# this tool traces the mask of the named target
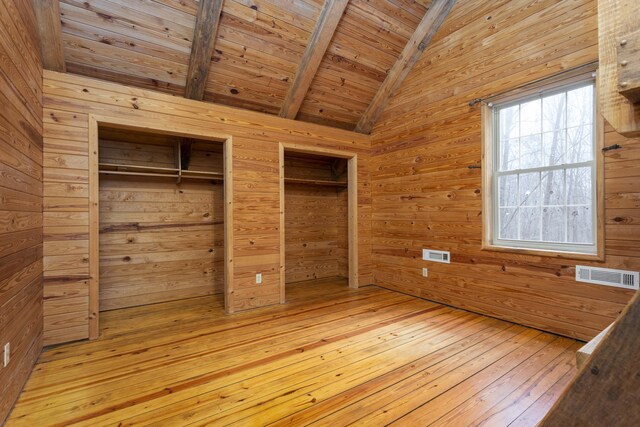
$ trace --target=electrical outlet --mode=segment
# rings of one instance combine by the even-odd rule
[[[262,284],[262,275],[261,273],[257,273],[256,276],[256,284]]]
[[[4,348],[3,355],[4,353],[3,362],[3,367],[7,367],[10,361],[10,343],[6,343],[4,346]]]
[[[428,277],[428,269],[426,268],[422,268],[422,276],[424,277]]]

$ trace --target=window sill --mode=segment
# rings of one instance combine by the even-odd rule
[[[605,259],[603,253],[593,254],[588,254],[572,252],[551,251],[536,249],[501,246],[497,246],[484,243],[481,249],[484,251],[489,251],[509,253],[537,256],[541,256],[562,259],[594,261],[604,261]]]

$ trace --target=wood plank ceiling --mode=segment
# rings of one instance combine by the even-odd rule
[[[372,101],[380,102],[378,91],[389,91],[382,85],[390,70],[407,66],[407,56],[425,48],[414,41],[422,41],[444,19],[425,16],[430,8],[446,15],[453,0],[325,0],[276,0],[200,0],[202,4],[195,0],[59,0],[64,61],[53,69],[111,81],[217,103],[331,126],[368,132],[370,125],[355,127],[361,119],[372,124],[377,117],[367,110]],[[51,45],[59,35],[54,33],[56,25],[47,25],[52,33],[40,35]],[[406,52],[414,43],[415,52]]]

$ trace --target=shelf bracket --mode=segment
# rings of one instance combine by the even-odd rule
[[[338,180],[344,176],[347,171],[347,167],[348,163],[347,159],[341,158],[337,158],[331,162],[331,173],[334,180]]]
[[[187,138],[183,138],[180,143],[180,169],[185,170],[189,169],[189,167],[191,156],[193,142],[193,139]]]

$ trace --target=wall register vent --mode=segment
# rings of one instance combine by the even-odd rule
[[[639,290],[639,279],[640,273],[632,271],[630,271],[583,266],[578,265],[576,268],[576,281],[618,287],[635,290]]]
[[[450,263],[450,252],[446,251],[442,251],[426,249],[423,249],[423,260],[444,263]]]

